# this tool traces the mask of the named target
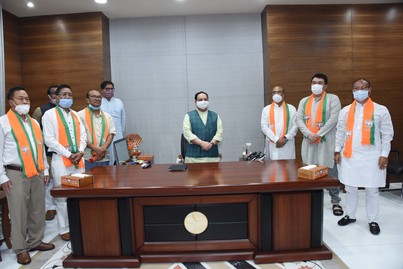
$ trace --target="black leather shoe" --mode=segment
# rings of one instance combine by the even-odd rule
[[[369,222],[369,226],[370,232],[374,235],[378,235],[380,233],[380,229],[379,225],[375,222],[371,222],[370,224]]]
[[[338,225],[343,226],[345,226],[351,223],[356,222],[356,219],[349,219],[351,218],[347,215],[345,216],[341,219],[338,221]]]

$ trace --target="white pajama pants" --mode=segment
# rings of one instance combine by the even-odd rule
[[[377,187],[375,188],[365,188],[366,196],[366,211],[368,223],[374,222],[378,222],[379,206],[379,188]],[[356,215],[358,204],[358,187],[354,187],[345,185],[346,195],[346,214],[352,219],[356,219]]]
[[[51,169],[52,169],[54,184],[55,187],[61,185],[61,176],[68,175],[75,173],[81,173],[85,171],[85,168],[81,168],[77,169],[75,166],[65,167],[63,161],[62,156],[53,153]],[[67,209],[67,205],[66,198],[59,197],[55,199],[56,201],[56,208],[57,212],[56,216],[58,223],[58,230],[59,234],[63,234],[69,232],[69,223]]]

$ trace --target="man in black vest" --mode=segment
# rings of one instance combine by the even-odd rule
[[[222,121],[218,114],[212,111],[208,110],[209,102],[209,98],[207,93],[201,91],[195,94],[195,104],[197,109],[191,111],[186,114],[183,123],[183,134],[188,143],[186,146],[186,150],[185,163],[206,162],[216,162],[220,161],[218,149],[218,144],[223,140],[223,134]]]
[[[35,109],[31,117],[35,119],[39,122],[42,130],[42,117],[46,111],[56,106],[56,93],[57,85],[50,85],[48,88],[47,93],[49,100],[49,102]],[[46,185],[45,192],[45,200],[46,214],[45,218],[49,221],[54,219],[56,214],[56,206],[54,198],[50,195],[50,191],[53,187],[53,182],[52,178],[51,169],[49,169],[49,184]],[[46,146],[46,153],[49,166],[51,162],[52,153],[48,152],[48,148]]]

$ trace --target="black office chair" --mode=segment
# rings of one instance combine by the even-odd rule
[[[181,136],[180,145],[180,154],[178,155],[178,159],[180,163],[184,163],[186,155],[186,146],[188,143],[185,138],[182,132]]]
[[[116,164],[117,165],[125,165],[129,163],[131,159],[128,150],[127,142],[126,138],[122,138],[113,142],[113,147]]]
[[[392,149],[390,152],[392,154],[396,156],[395,160],[390,158],[388,163],[387,170],[387,176],[388,180],[387,181],[387,185],[389,185],[389,175],[395,176],[400,178],[402,182],[402,186],[400,195],[403,199],[403,165],[400,161],[400,151]]]

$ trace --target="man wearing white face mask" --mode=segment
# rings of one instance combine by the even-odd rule
[[[298,130],[296,123],[296,110],[294,106],[285,103],[284,98],[284,88],[276,85],[272,90],[272,98],[273,102],[269,105],[263,108],[261,116],[261,131],[266,135],[265,148],[265,159],[275,160],[295,159],[295,142],[294,138]]]
[[[329,167],[329,176],[338,178],[337,169],[334,159],[334,151],[336,127],[341,105],[339,98],[335,95],[326,92],[328,81],[326,74],[317,73],[311,79],[311,95],[302,99],[299,103],[297,115],[297,124],[303,136],[301,151],[302,161],[306,164],[310,164],[323,165]],[[344,212],[339,204],[341,200],[339,196],[339,187],[328,189],[331,199],[333,214],[340,217]]]
[[[41,242],[44,236],[45,224],[45,218],[44,187],[47,183],[49,179],[48,172],[48,165],[44,146],[43,135],[38,122],[30,117],[28,114],[30,107],[30,100],[28,95],[24,88],[20,87],[14,87],[9,90],[7,96],[11,108],[5,116],[0,117],[0,184],[7,197],[12,227],[11,228],[12,247],[14,252],[17,256],[17,262],[21,264],[27,264],[31,262],[29,251],[34,250],[45,251],[54,249],[55,245]]]
[[[57,96],[56,99],[58,106],[49,110],[43,115],[42,122],[45,142],[49,149],[53,153],[51,166],[54,179],[55,186],[61,185],[61,176],[76,173],[80,173],[85,171],[83,157],[86,146],[87,140],[85,128],[80,119],[77,113],[70,108],[73,103],[73,95],[70,86],[62,84],[58,86],[56,92]],[[56,198],[58,229],[62,240],[69,241],[70,238],[66,198]]]
[[[35,109],[32,115],[33,118],[37,120],[40,124],[42,130],[42,118],[46,111],[53,108],[57,105],[56,100],[56,93],[57,85],[50,85],[47,90],[47,95],[49,102]],[[49,182],[45,188],[45,202],[46,212],[45,219],[49,221],[54,219],[57,212],[56,209],[56,203],[54,199],[50,194],[50,190],[54,187],[53,176],[50,169]],[[48,151],[48,149],[46,146],[46,150],[47,160],[50,165],[51,163],[52,153]]]
[[[189,143],[186,147],[186,154],[185,161],[186,163],[207,162],[219,162],[220,160],[218,149],[218,144],[223,140],[223,134],[222,121],[218,114],[212,111],[208,110],[209,102],[208,94],[202,91],[195,94],[195,104],[197,109],[189,112],[185,116],[183,123],[183,134],[185,138]]]
[[[88,92],[86,96],[88,105],[86,108],[78,112],[79,115],[85,127],[87,135],[87,147],[84,152],[85,166],[86,171],[98,166],[105,166],[109,165],[110,155],[108,148],[112,141],[115,134],[115,126],[111,115],[101,110],[102,95],[98,90],[93,90]]]
[[[369,96],[371,92],[370,83],[367,79],[359,79],[353,85],[353,96],[355,100],[352,104],[345,107],[341,110],[337,126],[336,141],[334,157],[339,167],[339,177],[341,182],[345,184],[346,194],[346,216],[337,222],[341,226],[345,226],[356,221],[356,214],[358,202],[358,187],[365,187],[366,195],[366,203],[367,217],[370,232],[375,235],[380,234],[380,229],[378,224],[379,202],[379,187],[384,187],[386,182],[386,171],[388,159],[394,132],[390,114],[387,108],[372,101]]]

